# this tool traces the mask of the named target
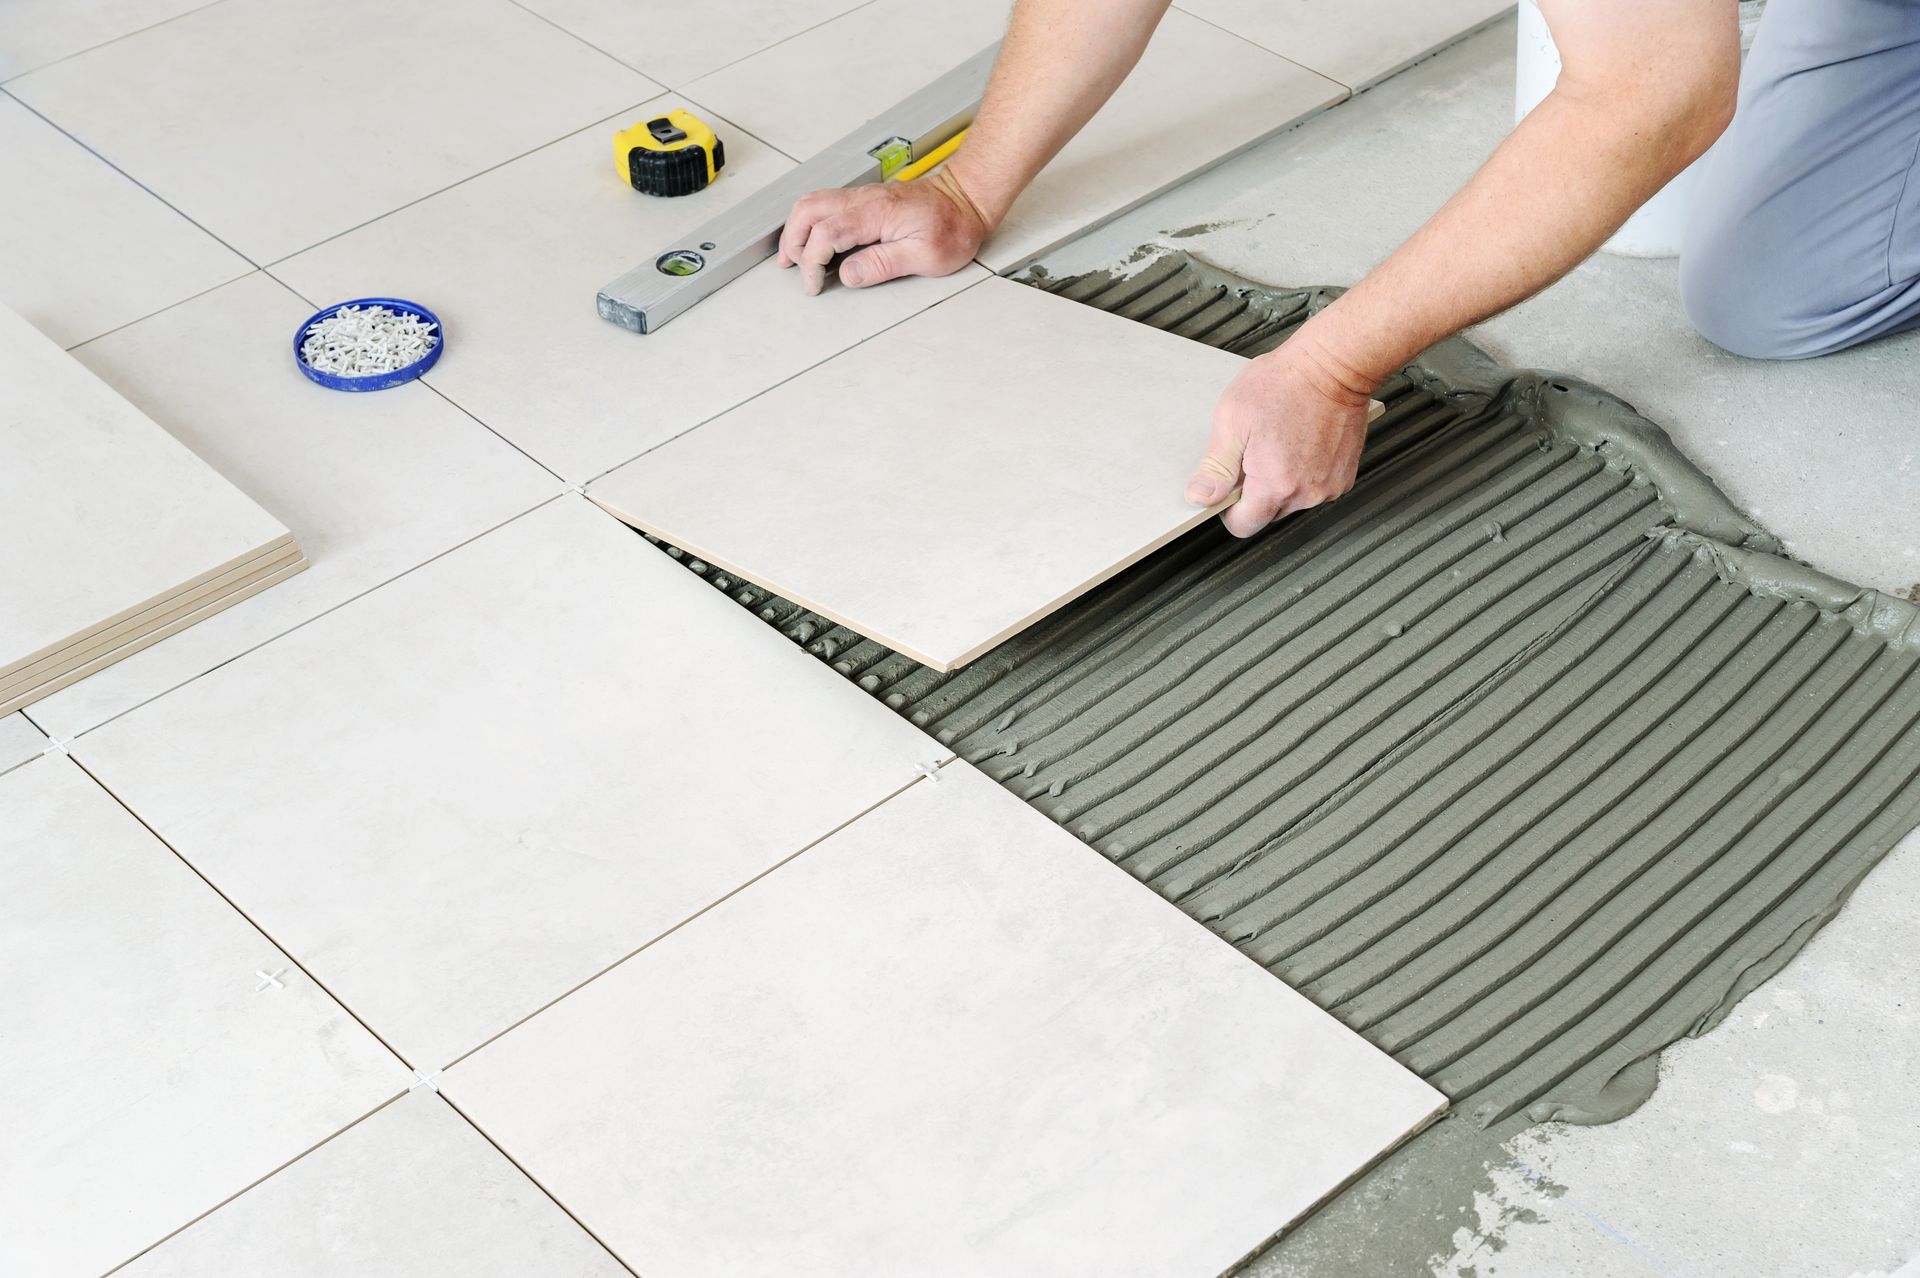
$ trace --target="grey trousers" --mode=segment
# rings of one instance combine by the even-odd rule
[[[1707,159],[1690,213],[1680,264],[1681,292],[1689,317],[1703,335],[1731,352],[1764,359],[1820,356],[1895,331],[1920,327],[1920,0],[1769,0],[1743,71],[1736,118]]]

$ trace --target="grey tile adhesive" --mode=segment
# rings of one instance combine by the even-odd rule
[[[1210,523],[957,673],[941,675],[696,561],[693,570],[953,748],[1439,1088],[1482,1127],[1508,1117],[1611,1122],[1652,1094],[1661,1047],[1711,1027],[1835,914],[1859,880],[1920,818],[1920,628],[1914,603],[1851,587],[1783,557],[1656,428],[1619,399],[1569,377],[1504,369],[1459,338],[1435,348],[1386,386],[1354,493],[1241,543]],[[1121,270],[1037,284],[1066,296],[1249,357],[1273,348],[1334,292],[1267,288],[1171,252]]]

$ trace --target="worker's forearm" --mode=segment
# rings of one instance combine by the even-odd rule
[[[1107,100],[1138,61],[1170,0],[1018,0],[989,84],[968,137],[947,165],[990,230],[998,225],[1022,190]]]
[[[1471,180],[1396,252],[1301,331],[1307,351],[1349,390],[1369,391],[1436,341],[1522,301],[1559,278],[1596,249],[1628,216],[1698,155],[1724,125],[1732,88],[1725,81],[1687,102],[1652,103],[1618,85],[1594,91],[1563,76],[1562,83],[1522,122]]]

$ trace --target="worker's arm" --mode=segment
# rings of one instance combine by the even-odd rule
[[[1564,65],[1556,88],[1509,135],[1471,180],[1391,256],[1277,349],[1252,361],[1221,397],[1206,456],[1187,489],[1190,501],[1210,505],[1241,485],[1244,496],[1223,515],[1229,530],[1248,536],[1281,515],[1321,503],[1350,489],[1356,476],[1371,391],[1434,342],[1520,302],[1559,278],[1595,250],[1636,208],[1708,148],[1732,116],[1739,70],[1736,5],[1724,0],[1541,0]]]
[[[780,236],[779,265],[801,267],[807,293],[819,293],[833,258],[846,253],[838,274],[844,284],[859,288],[904,275],[945,275],[965,266],[1031,180],[1102,106],[1136,63],[1170,0],[1018,0],[977,116],[963,144],[940,169],[911,183],[879,183],[812,193],[797,201]]]

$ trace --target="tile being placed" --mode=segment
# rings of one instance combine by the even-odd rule
[[[252,265],[10,97],[0,93],[0,154],[6,155],[10,181],[20,183],[13,198],[0,201],[0,300],[62,346],[71,346],[248,272]]]
[[[397,1100],[119,1271],[117,1278],[204,1278],[209,1275],[272,1275],[276,1278],[334,1278],[339,1275],[459,1275],[463,1278],[520,1278],[524,1275],[553,1275],[565,1278],[628,1278],[626,1270],[438,1096],[422,1088]]]
[[[414,1065],[437,1069],[886,797],[944,750],[579,496],[561,498],[79,739],[76,755]],[[768,730],[775,723],[806,723],[805,736]]]
[[[186,1224],[405,1089],[409,1074],[377,1041],[68,758],[45,757],[0,776],[0,1127],[6,1134],[0,1165],[0,1273],[45,1276],[100,1274]]]
[[[1446,1107],[1440,1094],[978,771],[954,762],[450,1069],[441,1083],[451,1099],[637,1272],[660,1278],[706,1275],[1215,1275],[1233,1266]]]
[[[629,464],[589,487],[588,495],[629,522],[941,671],[958,667],[1201,522],[1213,512],[1187,504],[1182,491],[1204,446],[1210,409],[1244,359],[1005,279],[990,279]]]
[[[294,529],[311,563],[307,571],[37,703],[34,717],[57,736],[73,737],[540,503],[559,486],[551,476],[428,388],[408,385],[373,394],[345,394],[322,389],[299,375],[291,350],[292,336],[313,309],[275,280],[257,273],[79,348],[73,355],[234,483],[278,514]]]
[[[1343,86],[1177,9],[1164,17],[1140,62],[1105,106],[1036,178],[979,253],[980,262],[1007,274],[1050,249],[1346,96]],[[998,0],[968,0],[934,15],[914,0],[880,0],[694,83],[686,90],[798,158],[809,157],[1001,35],[1006,9]],[[898,57],[873,58],[875,47],[902,50]],[[932,23],[941,38],[925,40],[919,33]]]
[[[507,0],[469,0],[456,11],[371,0],[341,0],[321,7],[266,0],[226,0],[10,81],[9,90],[257,264],[273,261],[546,143],[658,91],[657,85]]]
[[[336,299],[378,288],[428,300],[450,327],[447,351],[426,380],[571,482],[585,481],[930,305],[980,277],[975,267],[943,279],[917,279],[867,291],[834,288],[808,299],[796,274],[765,262],[659,331],[641,337],[597,317],[597,291],[647,254],[656,253],[794,166],[697,104],[670,97],[653,101],[274,267],[274,272],[308,297]],[[611,137],[616,127],[684,105],[710,121],[726,143],[728,164],[716,185],[690,196],[667,199],[637,194],[613,170]]]
[[[679,86],[857,7],[862,0],[705,0],[699,7],[697,23],[689,26],[687,8],[663,0],[521,0],[526,7],[663,84]]]
[[[0,81],[204,6],[211,0],[9,0],[0,7]]]
[[[1472,32],[1514,9],[1511,0],[1361,0],[1357,3],[1329,5],[1312,0],[1182,0],[1178,7],[1357,91],[1367,87],[1441,47]]]

